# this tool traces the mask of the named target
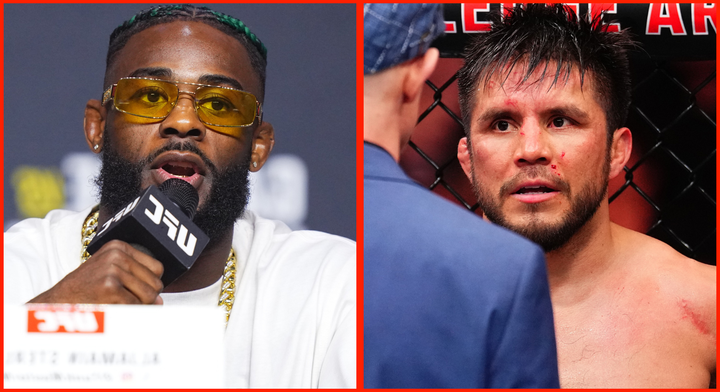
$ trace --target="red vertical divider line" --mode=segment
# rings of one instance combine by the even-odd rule
[[[363,380],[364,348],[363,307],[363,281],[364,219],[363,208],[364,204],[363,171],[364,156],[363,151],[364,116],[363,105],[363,65],[364,61],[363,50],[363,3],[356,3],[356,65],[356,88],[357,92],[356,97],[357,110],[356,129],[357,138],[356,151],[356,220],[357,228],[356,232],[357,260],[357,372],[357,389],[364,389]]]

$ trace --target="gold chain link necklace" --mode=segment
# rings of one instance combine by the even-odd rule
[[[226,314],[226,324],[229,319],[234,302],[235,296],[236,255],[232,247],[223,273],[221,290],[218,302],[218,306],[224,307]],[[95,236],[98,223],[99,211],[97,205],[87,217],[82,227],[81,234],[81,262],[84,263],[90,256],[86,249],[88,245]]]

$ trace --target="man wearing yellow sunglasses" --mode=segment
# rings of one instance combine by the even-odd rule
[[[205,8],[185,5],[155,7],[137,14],[111,34],[102,98],[89,100],[85,109],[84,130],[89,149],[102,155],[102,170],[97,181],[102,195],[99,206],[79,213],[55,210],[42,220],[23,220],[5,233],[5,303],[85,303],[222,305],[228,319],[226,333],[227,387],[355,387],[355,242],[323,233],[291,230],[279,222],[266,220],[244,210],[248,200],[248,172],[260,170],[274,146],[273,126],[263,120],[266,47],[240,20]],[[190,183],[199,193],[199,205],[194,221],[208,236],[211,241],[189,271],[164,288],[161,280],[163,265],[157,260],[121,241],[110,241],[90,256],[84,248],[98,229],[150,185],[157,185],[176,177]]]

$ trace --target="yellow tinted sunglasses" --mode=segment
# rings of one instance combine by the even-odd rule
[[[146,123],[156,122],[166,118],[177,103],[180,93],[186,93],[194,96],[195,110],[200,121],[207,125],[218,127],[247,127],[252,125],[257,117],[262,121],[262,112],[261,105],[252,93],[232,88],[194,83],[162,80],[158,79],[138,77],[125,77],[106,89],[103,94],[102,102],[103,106],[112,99],[113,105],[118,111],[145,119],[139,122]],[[198,87],[193,91],[180,90],[178,84]],[[234,133],[228,129],[228,133]]]

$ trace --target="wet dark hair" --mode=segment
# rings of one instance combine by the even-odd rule
[[[469,135],[472,110],[475,106],[476,92],[480,84],[484,84],[499,72],[506,72],[505,81],[518,62],[525,66],[523,84],[538,67],[544,67],[541,78],[545,79],[547,71],[554,72],[553,86],[561,77],[566,83],[574,66],[579,68],[582,86],[587,71],[594,79],[598,101],[606,113],[608,136],[610,140],[615,129],[622,127],[626,119],[631,98],[631,87],[627,53],[635,44],[626,29],[620,32],[607,32],[607,25],[603,25],[602,18],[578,17],[571,8],[558,4],[547,6],[543,4],[529,4],[524,8],[518,5],[503,18],[500,12],[491,14],[491,32],[477,34],[465,50],[465,63],[459,72],[459,91],[460,103],[466,135]],[[555,69],[550,68],[552,63],[556,63]]]
[[[259,78],[263,92],[265,87],[267,56],[267,49],[254,33],[241,21],[225,14],[214,11],[204,6],[200,7],[189,5],[161,5],[142,11],[120,25],[111,33],[106,62],[106,73],[118,53],[126,44],[132,36],[152,26],[177,21],[195,21],[204,23],[217,29],[237,39],[246,48],[252,66]]]

